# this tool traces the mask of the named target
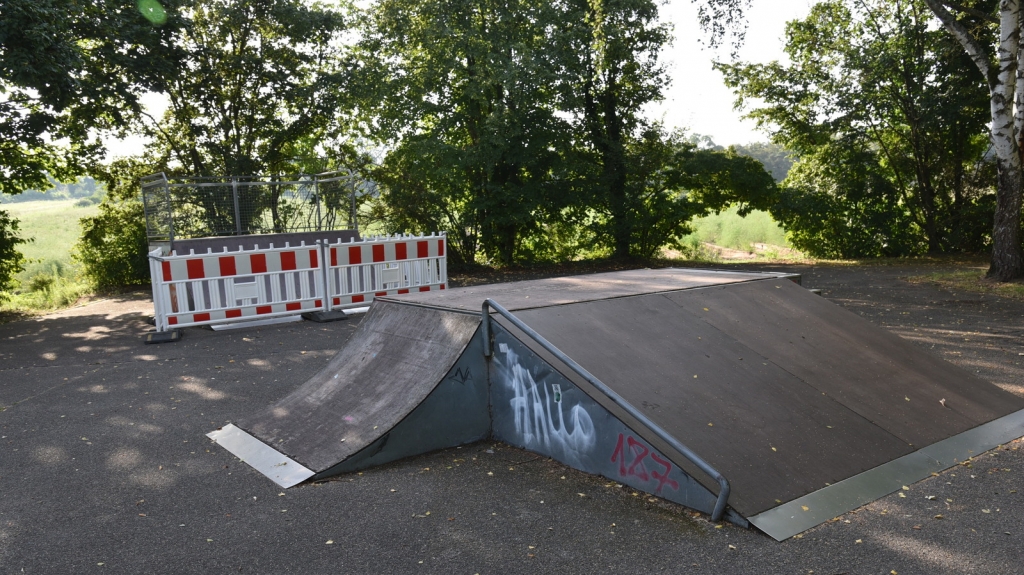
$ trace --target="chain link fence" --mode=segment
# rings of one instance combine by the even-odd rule
[[[162,172],[142,178],[141,185],[149,244],[202,237],[319,231],[346,229],[358,231],[357,198],[376,195],[376,185],[350,172],[331,172],[315,175],[304,175],[292,180],[254,176],[169,178]]]

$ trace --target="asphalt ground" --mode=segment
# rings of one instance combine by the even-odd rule
[[[165,573],[584,573],[1003,574],[1024,573],[1024,443],[1018,440],[779,544],[758,531],[710,523],[707,517],[501,443],[483,442],[412,458],[335,480],[283,490],[206,438],[205,433],[272,403],[319,370],[354,331],[358,319],[321,325],[308,322],[216,332],[190,327],[181,343],[146,346],[141,340],[152,305],[141,295],[108,300],[39,318],[0,325],[0,574]],[[891,266],[845,267],[802,268],[805,286],[823,288],[825,297],[1010,391],[1024,396],[1024,303],[973,294],[958,294],[900,280],[915,269]]]

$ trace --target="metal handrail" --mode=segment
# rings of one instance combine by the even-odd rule
[[[701,457],[670,435],[610,388],[502,306],[490,299],[486,299],[482,305],[481,313],[484,342],[484,356],[488,358],[492,355],[490,312],[491,307],[562,362],[646,427],[662,440],[713,479],[721,486],[711,519],[716,522],[722,519],[731,489],[728,480]]]

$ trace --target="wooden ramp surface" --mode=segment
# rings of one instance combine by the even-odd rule
[[[479,313],[484,299],[495,299],[508,310],[512,311],[670,291],[753,281],[784,275],[773,273],[674,268],[663,268],[580,275],[476,286],[387,297],[381,299]]]
[[[938,358],[787,281],[766,279],[747,283],[519,310],[517,316],[723,473],[732,483],[731,507],[748,517],[878,466],[927,445],[1024,408],[1024,401]]]
[[[235,425],[314,472],[323,471],[341,462],[383,436],[425,400],[460,357],[480,324],[477,316],[376,301],[346,345],[323,370],[280,401],[261,412]]]

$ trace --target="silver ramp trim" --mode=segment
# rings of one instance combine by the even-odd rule
[[[748,518],[749,522],[779,542],[901,489],[905,485],[909,485],[1001,445],[1024,436],[1024,409],[933,444],[877,467]]]
[[[206,435],[244,462],[269,478],[283,488],[288,488],[304,481],[316,473],[303,466],[232,424],[229,424]]]

